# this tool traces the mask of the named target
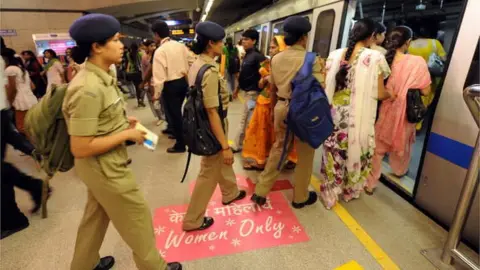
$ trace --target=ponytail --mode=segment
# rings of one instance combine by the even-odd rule
[[[350,33],[347,50],[345,54],[345,57],[341,64],[340,68],[335,77],[336,81],[336,91],[337,91],[347,88],[347,77],[350,66],[348,63],[352,55],[354,49],[357,42],[365,40],[371,37],[375,30],[375,23],[373,20],[365,18],[360,20],[356,22]]]
[[[405,26],[397,26],[388,34],[385,47],[387,51],[385,57],[388,64],[391,67],[392,64],[397,51],[397,49],[401,48],[409,40],[413,37],[413,32],[409,27]]]
[[[347,77],[350,66],[347,64],[353,52],[356,43],[353,39],[349,39],[347,50],[345,54],[345,62],[342,62],[340,68],[335,77],[336,81],[336,91],[342,90],[342,89],[346,88],[347,84]]]

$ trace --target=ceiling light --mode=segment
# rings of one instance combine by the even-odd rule
[[[205,14],[206,13],[208,14],[213,4],[213,0],[209,0],[209,1],[206,6],[205,10]]]
[[[171,20],[167,20],[165,21],[168,26],[174,26],[180,24],[180,23],[179,21]]]

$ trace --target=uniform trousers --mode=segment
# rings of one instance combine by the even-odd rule
[[[167,270],[167,264],[159,255],[156,245],[151,213],[142,193],[139,189],[131,171],[127,166],[126,162],[128,158],[126,147],[122,145],[104,154],[96,157],[74,160],[77,173],[88,188],[88,195],[83,217],[79,227],[75,247],[74,255],[71,265],[71,270],[89,270],[94,269],[100,259],[99,252],[101,246],[110,221],[112,222],[122,238],[132,250],[135,263],[139,270]]]
[[[275,141],[271,149],[264,171],[260,175],[255,190],[255,194],[265,198],[270,191],[281,172],[278,168],[285,142],[286,128],[285,120],[288,113],[288,101],[281,101],[279,100],[276,105],[274,111],[274,123]],[[309,193],[308,189],[312,173],[315,149],[306,143],[295,137],[295,145],[298,155],[298,162],[297,162],[294,174],[294,196],[293,201],[296,203],[303,203],[308,199]],[[292,151],[292,138],[288,138],[288,151]]]

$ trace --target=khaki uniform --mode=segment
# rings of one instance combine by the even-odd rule
[[[236,198],[239,194],[233,167],[224,164],[222,152],[221,151],[215,155],[202,157],[201,164],[201,168],[193,191],[188,209],[183,222],[183,229],[188,230],[197,229],[203,224],[206,210],[209,201],[214,192],[218,183],[222,193],[222,202],[229,202]],[[189,85],[194,85],[197,74],[200,68],[205,64],[209,64],[215,66],[205,72],[202,83],[204,102],[205,108],[214,108],[219,106],[218,89],[220,79],[220,91],[223,109],[226,110],[228,106],[229,96],[224,80],[220,78],[218,66],[214,59],[202,54],[194,63],[189,72]]]
[[[294,45],[275,56],[272,60],[272,69],[271,76],[272,84],[277,87],[277,95],[279,99],[285,99],[278,101],[274,109],[274,121],[275,141],[270,152],[268,160],[264,170],[260,175],[256,185],[255,194],[264,198],[270,191],[281,171],[277,170],[285,142],[286,128],[285,120],[288,113],[289,105],[289,101],[292,93],[291,82],[300,69],[304,62],[306,52],[304,48],[298,45]],[[315,149],[295,137],[295,145],[298,155],[298,161],[296,166],[294,176],[295,182],[293,202],[297,203],[304,203],[308,198],[308,188],[312,172]],[[314,64],[313,70],[313,74],[322,85],[324,83],[324,79],[321,62],[317,60]],[[291,150],[291,145],[287,148]],[[287,141],[291,142],[291,138]]]
[[[128,156],[126,146],[122,144],[104,154],[93,157],[74,160],[77,173],[88,188],[88,197],[83,218],[78,230],[74,256],[71,266],[71,270],[92,270],[100,260],[99,251],[109,224],[111,220],[124,241],[130,246],[138,269],[147,270],[163,270],[167,268],[166,262],[160,257],[156,246],[152,223],[151,213],[127,163]],[[122,131],[128,128],[129,124],[124,109],[125,104],[120,91],[116,85],[116,79],[110,74],[89,62],[75,77],[68,88],[63,105],[63,109],[70,136],[108,136]]]

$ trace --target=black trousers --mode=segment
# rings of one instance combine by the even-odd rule
[[[5,161],[6,147],[7,143],[15,142],[19,141],[18,136],[22,136],[14,130],[9,115],[8,111],[2,109],[1,114],[1,196],[1,208],[0,217],[2,230],[9,230],[28,224],[28,220],[25,216],[19,209],[16,203],[15,198],[14,185],[29,192],[33,196],[41,196],[42,185],[42,181],[34,178],[25,174],[9,163]]]
[[[136,90],[136,94],[138,102],[143,102],[144,100],[145,94],[145,90],[138,86],[141,84],[142,80],[142,74],[139,72],[136,72],[132,73],[127,73],[126,77],[128,78],[126,79],[134,84]]]
[[[8,135],[6,136],[8,139],[7,144],[9,144],[15,148],[17,150],[18,150],[27,155],[31,155],[34,149],[34,146],[29,142],[25,136],[25,135],[19,133],[15,126],[14,120],[15,120],[13,108],[7,111],[8,119],[10,119],[5,121],[10,123],[10,127],[6,129],[6,131]],[[3,117],[2,120],[3,122]]]
[[[168,114],[170,119],[169,126],[173,127],[174,135],[177,139],[175,146],[177,148],[185,148],[185,145],[183,137],[182,110],[182,106],[187,94],[188,88],[188,83],[185,77],[175,80],[166,82],[164,85],[163,94],[166,115]]]

